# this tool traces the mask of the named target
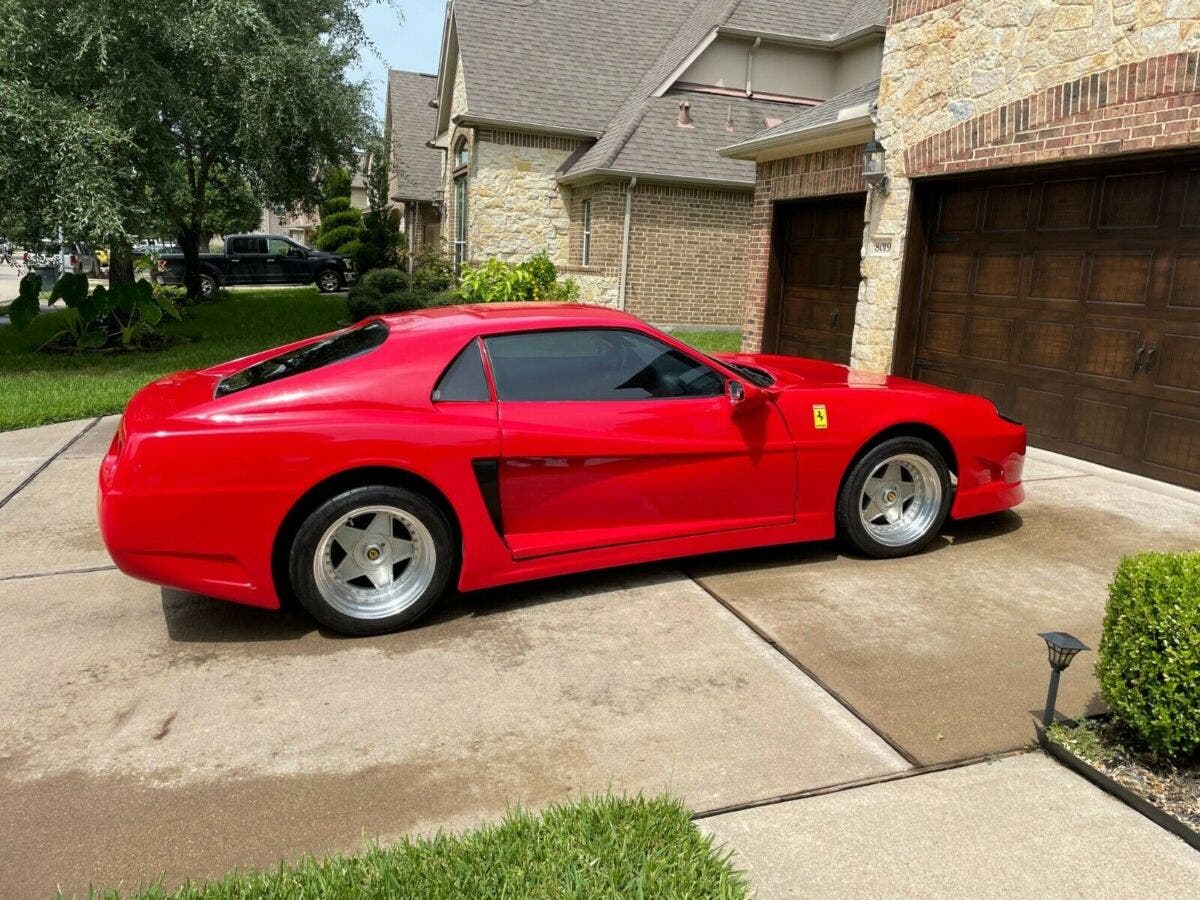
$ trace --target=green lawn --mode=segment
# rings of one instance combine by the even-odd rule
[[[320,295],[313,287],[281,290],[237,291],[224,300],[187,309],[184,322],[169,322],[163,330],[184,340],[164,350],[151,352],[39,353],[35,349],[61,329],[59,312],[41,316],[27,331],[19,332],[10,326],[0,326],[0,431],[120,412],[134,392],[150,381],[173,371],[204,367],[338,328],[349,318],[342,295]],[[680,332],[677,337],[705,352],[736,352],[740,347],[740,334],[710,331]]]
[[[514,811],[502,823],[457,835],[441,835],[428,839],[405,839],[386,848],[375,847],[360,855],[311,859],[262,871],[236,872],[220,881],[168,892],[160,888],[129,895],[114,891],[94,895],[112,900],[119,897],[248,900],[252,898],[327,900],[410,897],[431,900],[448,898],[746,898],[746,880],[731,867],[728,854],[714,849],[709,838],[702,836],[679,801],[670,798],[628,799],[604,797],[551,807],[540,815]]]
[[[167,324],[163,330],[186,341],[156,352],[38,353],[35,349],[60,329],[57,313],[42,315],[27,331],[19,332],[7,325],[0,328],[0,431],[119,412],[137,389],[164,374],[183,369],[200,368],[334,329],[348,316],[343,295],[320,295],[314,288],[234,292],[228,299],[191,308],[183,322]]]

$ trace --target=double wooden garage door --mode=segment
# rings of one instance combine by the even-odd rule
[[[920,380],[989,397],[1007,414],[1026,423],[1032,444],[1200,489],[1200,156],[1176,156],[1168,158],[1112,161],[1100,167],[1044,168],[1024,173],[919,186],[915,253],[924,255],[911,270],[911,293],[902,317],[897,369],[909,368]]]

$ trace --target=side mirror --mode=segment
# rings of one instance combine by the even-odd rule
[[[763,405],[769,397],[767,392],[755,386],[746,384],[735,379],[730,379],[726,385],[726,394],[731,406],[736,413],[745,410],[753,410]]]
[[[746,399],[746,394],[745,387],[742,383],[735,380],[730,380],[726,386],[726,392],[731,405],[735,407],[744,403]]]

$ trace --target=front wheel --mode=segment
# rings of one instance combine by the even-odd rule
[[[336,271],[327,269],[317,275],[316,282],[319,290],[323,293],[329,293],[334,292],[340,289],[342,285],[341,277]]]
[[[854,465],[844,482],[837,502],[837,518],[840,531],[863,553],[876,558],[893,558],[913,554],[924,548],[937,535],[948,513],[951,500],[951,482],[947,464],[936,448],[922,438],[898,437],[880,443]]]
[[[292,586],[300,602],[315,619],[332,630],[351,635],[373,635],[389,632],[414,622],[440,598],[448,586],[456,558],[450,527],[441,511],[424,496],[402,488],[387,486],[354,488],[328,500],[307,516],[293,540],[289,567]]]

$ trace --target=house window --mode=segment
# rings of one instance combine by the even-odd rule
[[[454,184],[454,260],[456,272],[460,270],[467,261],[467,225],[468,209],[467,176],[465,172],[455,177]]]
[[[456,168],[461,168],[467,166],[470,161],[470,150],[466,138],[462,137],[456,144],[454,158]]]
[[[582,203],[582,266],[590,266],[592,233],[591,224],[591,199],[584,199]]]

